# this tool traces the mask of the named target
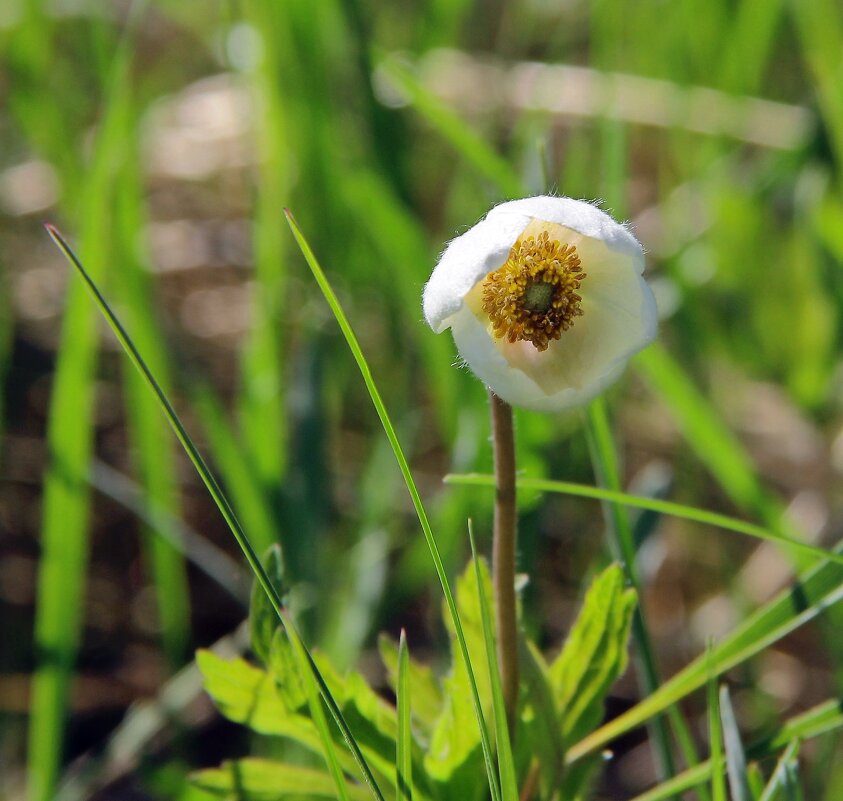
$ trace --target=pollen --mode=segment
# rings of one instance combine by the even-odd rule
[[[511,249],[506,262],[497,270],[486,277],[482,285],[482,309],[489,316],[495,336],[499,338],[505,337],[509,342],[530,341],[539,352],[546,350],[550,342],[559,339],[583,313],[581,306],[582,298],[578,292],[581,282],[586,278],[575,246],[551,239],[547,231],[519,239]]]

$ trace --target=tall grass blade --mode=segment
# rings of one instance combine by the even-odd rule
[[[282,601],[227,499],[161,387],[132,340],[77,256],[54,226],[48,224],[46,228],[56,244],[80,276],[127,355],[143,376],[147,384],[155,395],[161,408],[178,439],[232,532],[257,580],[272,603],[287,635],[292,640],[300,640],[296,627],[285,611]],[[323,697],[370,789],[378,801],[385,801],[370,769],[344,718],[340,709],[306,647],[301,644],[308,665]]]
[[[469,539],[474,567],[492,695],[494,724],[495,730],[499,773],[502,801],[518,801],[517,781],[500,674],[496,658],[497,650],[488,601],[482,579],[472,524],[469,519],[468,525]],[[517,712],[514,720],[517,721]]]
[[[290,212],[285,210],[286,217],[297,243],[338,323],[360,371],[387,438],[392,448],[412,501],[439,578],[465,664],[471,687],[473,704],[477,719],[488,780],[495,801],[500,801],[498,783],[495,773],[490,740],[483,713],[473,668],[470,661],[467,644],[455,601],[433,533],[407,460],[358,340],[338,300],[313,252]]]
[[[747,748],[747,756],[753,759],[764,759],[789,746],[795,740],[806,740],[839,730],[843,727],[843,705],[837,698],[823,703],[789,720],[775,733],[752,744]],[[632,801],[661,801],[700,786],[712,777],[712,765],[710,759],[683,772],[674,778],[655,787],[635,797]]]
[[[588,407],[586,431],[592,462],[598,483],[614,491],[620,491],[621,483],[617,452],[604,400],[599,398]],[[627,581],[641,597],[636,564],[636,547],[627,510],[616,504],[606,504],[605,509],[606,522],[611,537],[610,546],[621,563]],[[638,603],[633,613],[632,629],[638,660],[640,685],[645,695],[651,695],[661,683],[654,650],[642,608],[643,604]],[[676,772],[667,725],[664,717],[660,715],[653,718],[652,731],[663,777],[673,776]]]
[[[747,773],[747,767],[746,758],[728,687],[724,684],[720,689],[720,715],[724,738],[728,778],[732,801],[752,801]]]
[[[707,703],[707,715],[708,719],[712,801],[727,801],[726,782],[723,759],[723,735],[718,698],[716,677],[712,675],[708,680]]]
[[[396,758],[396,781],[398,801],[413,801],[412,752],[411,707],[412,700],[410,682],[410,675],[409,654],[405,632],[402,628],[400,636],[398,654],[398,674],[396,690],[398,732]]]
[[[36,660],[28,734],[27,781],[30,801],[52,801],[64,750],[64,729],[70,682],[78,649],[89,542],[90,493],[87,478],[93,447],[93,411],[97,345],[96,321],[82,287],[76,284],[69,289],[51,395],[47,439],[48,462],[44,484],[41,527],[41,557],[39,562],[34,637]],[[83,221],[82,243],[97,278],[104,276],[110,243],[105,233],[114,217],[115,180],[124,159],[124,143],[131,102],[128,86],[134,29],[142,4],[136,3],[114,56],[102,103],[102,117],[92,149],[93,158],[76,191]],[[45,53],[52,52],[47,43]]]
[[[337,794],[338,801],[350,801],[348,792],[342,768],[339,762],[334,742],[322,704],[321,698],[308,663],[302,642],[296,635],[289,639],[299,667],[299,671],[304,681],[310,716],[319,735],[326,764],[333,779]]]
[[[780,758],[773,772],[758,801],[774,801],[780,790],[787,781],[788,766],[795,760],[799,750],[800,744],[800,740],[794,740],[788,746]]]
[[[611,489],[569,482],[521,477],[516,480],[519,489],[557,493],[609,502],[630,507],[643,509],[708,525],[774,543],[788,549],[798,550],[819,560],[826,560],[843,565],[843,555],[802,541],[793,539],[755,524],[699,508],[660,499],[633,495]],[[494,477],[489,474],[450,474],[445,476],[444,481],[449,484],[494,487]]]

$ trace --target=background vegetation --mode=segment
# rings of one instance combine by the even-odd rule
[[[567,195],[597,199],[633,224],[647,251],[663,320],[660,342],[640,357],[608,401],[623,456],[623,487],[739,516],[828,547],[840,539],[843,465],[843,8],[834,0],[721,0],[473,3],[457,0],[381,5],[362,0],[110,3],[18,0],[0,7],[0,372],[3,377],[0,532],[0,796],[61,797],[178,798],[187,771],[268,746],[220,719],[201,694],[191,654],[234,632],[245,614],[249,583],[230,538],[155,406],[40,224],[51,219],[76,243],[218,473],[257,548],[282,542],[295,610],[309,643],[384,684],[374,659],[377,632],[406,628],[413,654],[436,666],[444,657],[439,588],[402,481],[353,362],[282,218],[292,207],[352,321],[411,461],[450,574],[462,571],[468,555],[465,520],[473,516],[481,550],[488,550],[491,497],[486,489],[442,485],[446,472],[489,471],[486,393],[466,371],[450,367],[457,357],[448,335],[434,336],[421,319],[420,291],[445,241],[477,220],[496,201],[550,188]],[[661,675],[670,676],[789,582],[801,562],[768,545],[698,525],[645,513],[636,519],[644,608]],[[522,492],[520,568],[529,575],[524,618],[533,636],[554,653],[571,623],[586,579],[610,559],[603,518],[593,501]],[[746,739],[841,691],[843,645],[832,611],[727,674]],[[517,415],[520,469],[529,477],[594,482],[581,417]],[[598,792],[605,798],[630,798],[657,777],[644,731],[620,741]],[[803,750],[805,797],[836,800],[843,793],[842,748],[831,735]],[[681,706],[695,736],[707,740],[706,700],[700,692]],[[633,667],[614,689],[610,716],[640,697]]]

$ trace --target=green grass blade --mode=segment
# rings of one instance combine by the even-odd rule
[[[46,228],[56,244],[80,276],[127,355],[143,376],[149,387],[155,395],[161,408],[178,439],[229,527],[256,578],[271,601],[287,634],[292,639],[300,639],[294,624],[285,612],[282,601],[258,557],[250,541],[235,515],[230,504],[162,389],[127,332],[76,255],[55,227],[48,224]],[[337,704],[307,649],[302,646],[310,669],[323,697],[367,783],[376,799],[384,800],[370,769],[357,744]]]
[[[720,674],[750,658],[811,620],[843,598],[843,577],[839,566],[827,562],[802,577],[792,589],[784,592],[749,616],[730,634],[722,639],[711,651],[711,668]],[[704,655],[692,662],[665,683],[652,695],[581,741],[567,752],[569,761],[574,761],[604,746],[618,736],[638,726],[703,685],[707,679],[709,670],[708,661]]]
[[[398,653],[398,674],[396,690],[398,727],[396,765],[396,781],[398,801],[413,801],[412,750],[411,711],[411,696],[409,654],[405,632],[402,628],[400,635]]]
[[[303,644],[298,636],[292,636],[290,641],[299,666],[299,671],[304,681],[310,717],[319,735],[326,764],[333,779],[338,796],[338,801],[350,801],[344,775],[338,759],[334,742],[322,704],[321,698],[308,663]]]
[[[747,755],[753,759],[763,759],[788,746],[796,739],[805,740],[820,736],[843,728],[843,706],[837,698],[823,703],[789,720],[775,733],[752,744],[747,748]],[[674,778],[655,787],[635,797],[632,801],[662,801],[699,786],[710,779],[712,774],[711,760],[706,761],[683,772]]]
[[[794,740],[789,745],[780,758],[771,777],[758,801],[773,801],[787,779],[787,768],[795,759],[799,749],[800,744],[800,740]]]
[[[747,774],[747,767],[746,758],[728,687],[724,684],[720,690],[720,715],[724,737],[728,778],[732,801],[752,801]]]
[[[614,491],[620,491],[621,482],[617,451],[608,417],[605,401],[599,397],[589,405],[586,415],[586,431],[593,467],[598,483]],[[611,539],[610,546],[622,565],[627,582],[640,594],[636,563],[636,548],[631,524],[626,509],[616,504],[606,506],[606,521]],[[641,603],[633,611],[632,630],[638,661],[640,687],[645,695],[651,695],[661,683],[654,651]],[[665,718],[659,714],[651,722],[652,734],[662,774],[666,778],[676,775],[675,765]]]
[[[71,677],[78,650],[88,554],[90,492],[87,479],[93,448],[94,421],[93,414],[97,343],[96,321],[81,285],[69,288],[51,396],[47,437],[48,462],[43,491],[41,537],[34,638],[37,665],[32,686],[32,700],[28,734],[27,776],[29,801],[52,801],[64,750],[64,728]],[[91,148],[93,156],[84,176],[73,189],[83,222],[82,242],[96,276],[104,276],[111,242],[105,233],[114,220],[115,178],[125,160],[124,146],[132,101],[129,83],[134,31],[142,3],[135,4],[110,66],[109,82],[105,85],[97,134]],[[49,60],[52,46],[47,43],[44,54]]]
[[[134,132],[138,127],[134,115],[125,127],[134,133],[126,137],[132,150],[124,168],[117,199],[117,236],[115,240],[115,257],[124,267],[114,289],[116,297],[123,301],[125,319],[146,359],[165,391],[169,391],[171,373],[167,348],[153,313],[155,307],[149,272],[143,264],[137,233],[147,229],[143,208],[143,190],[139,173],[140,145]],[[154,397],[148,392],[141,377],[129,364],[124,362],[124,398],[134,467],[144,490],[144,498],[173,518],[180,518],[179,485],[173,445],[165,426],[160,426],[160,417]],[[179,548],[148,526],[143,526],[142,534],[146,561],[154,582],[163,646],[171,667],[178,667],[185,661],[191,637],[190,593],[185,561]]]
[[[707,703],[707,710],[709,734],[709,741],[712,801],[727,801],[726,784],[726,776],[724,771],[723,754],[723,735],[718,698],[716,676],[712,675],[708,680]]]
[[[818,559],[827,560],[843,565],[843,555],[797,540],[792,539],[758,525],[714,512],[666,500],[633,495],[615,490],[568,482],[541,479],[519,478],[516,483],[519,489],[551,492],[604,501],[615,504],[648,510],[712,526],[777,544],[784,548],[799,550]],[[494,477],[489,474],[450,474],[445,476],[444,481],[450,484],[494,487]]]
[[[312,250],[289,211],[285,210],[287,220],[301,251],[338,323],[360,371],[385,433],[389,441],[410,495],[441,584],[471,685],[472,699],[479,728],[485,765],[489,782],[495,801],[499,801],[499,792],[495,773],[490,740],[483,713],[475,676],[469,657],[468,649],[455,601],[433,533],[407,460],[360,345],[338,300]]]
[[[499,669],[496,658],[497,650],[488,602],[482,581],[472,524],[469,519],[468,527],[469,537],[474,567],[492,695],[494,721],[501,792],[503,801],[518,801],[517,781]]]

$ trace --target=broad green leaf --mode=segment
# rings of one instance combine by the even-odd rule
[[[249,614],[250,631],[252,648],[256,656],[265,664],[269,665],[274,636],[280,626],[276,610],[259,583],[255,582],[252,590]],[[262,562],[269,578],[282,601],[286,593],[283,555],[280,545],[276,543],[267,549]]]
[[[720,690],[720,711],[725,745],[727,770],[732,801],[752,801],[747,776],[746,758],[736,718],[727,685],[723,685]]]
[[[628,642],[633,611],[636,603],[636,595],[633,590],[625,588],[623,572],[619,564],[613,564],[597,577],[586,594],[583,605],[560,654],[550,666],[549,679],[555,697],[564,743],[575,742],[593,729],[601,720],[605,698],[614,682],[624,673],[628,659]]]
[[[423,742],[428,743],[443,706],[443,696],[438,680],[429,667],[410,658],[408,665],[409,682],[413,689],[413,703],[411,717],[415,724],[417,734],[423,735]],[[387,672],[387,678],[390,686],[397,694],[398,688],[399,660],[399,646],[383,633],[378,640],[379,651]]]
[[[204,677],[204,687],[222,714],[234,722],[241,723],[262,734],[279,735],[290,737],[319,752],[318,738],[309,719],[289,709],[285,703],[274,676],[250,664],[243,659],[223,659],[209,651],[199,650],[196,655],[197,664]]]
[[[288,798],[336,799],[337,792],[334,780],[324,771],[257,758],[248,758],[225,762],[218,768],[201,770],[191,774],[190,781],[197,787],[218,797],[240,801],[281,801]],[[346,782],[345,786],[348,797],[354,801],[364,801],[370,797],[366,787]]]
[[[398,729],[396,764],[396,782],[398,801],[413,801],[412,735],[410,722],[412,701],[409,665],[410,663],[405,633],[402,628],[399,642],[398,663],[398,679],[396,691],[397,703]]]
[[[553,690],[548,679],[549,668],[538,649],[523,636],[520,643],[520,666],[523,682],[526,687],[526,704],[523,710],[517,745],[519,751],[526,748],[529,757],[537,757],[539,761],[541,798],[550,798],[555,791],[561,778],[564,767],[564,749]]]
[[[765,783],[764,776],[757,762],[752,762],[748,764],[747,773],[747,778],[751,794],[753,801],[760,801],[763,791],[764,793]]]
[[[296,711],[301,710],[307,703],[306,692],[293,649],[287,634],[279,626],[275,631],[272,641],[269,654],[268,669],[274,678],[280,695],[288,709]]]

